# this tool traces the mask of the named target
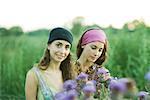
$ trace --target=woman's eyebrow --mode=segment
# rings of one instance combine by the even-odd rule
[[[55,43],[57,44],[61,44],[62,46],[63,43],[58,41],[58,42]],[[72,46],[70,44],[66,44],[66,46]]]
[[[92,44],[91,46],[95,47],[96,48],[102,49],[104,48],[100,46],[100,47],[96,45]]]
[[[56,44],[63,44],[60,42],[56,42]]]
[[[90,46],[96,47],[97,47],[97,46],[93,44]]]

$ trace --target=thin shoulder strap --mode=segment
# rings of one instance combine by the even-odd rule
[[[42,94],[43,94],[44,100],[54,100],[54,96],[51,90],[47,85],[41,74],[39,69],[36,67],[34,67],[34,70],[38,78],[41,90]]]

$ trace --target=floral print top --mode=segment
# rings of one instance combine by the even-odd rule
[[[108,72],[106,73],[109,73],[109,71],[104,67],[95,63],[91,66],[85,71],[83,71],[82,67],[81,69],[81,65],[77,60],[74,65],[75,65],[74,68],[74,73],[75,71],[76,75],[78,75],[82,72],[83,72],[89,75],[88,80],[92,80],[96,78],[94,78],[96,74],[96,72],[97,72],[99,68],[103,68],[107,70]]]

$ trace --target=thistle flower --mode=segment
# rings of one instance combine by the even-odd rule
[[[124,84],[125,84],[127,90],[129,90],[133,92],[133,91],[137,91],[135,90],[136,88],[136,84],[134,80],[130,78],[120,78],[122,79],[118,79],[118,81],[123,83]]]
[[[64,100],[76,100],[76,99],[78,95],[77,91],[74,89],[67,91],[67,95],[66,95]]]
[[[68,91],[76,88],[77,86],[77,82],[73,80],[68,80],[64,82],[63,86],[64,90]]]
[[[54,95],[56,96],[55,97],[54,96],[55,100],[65,100],[66,94],[65,92],[60,92]]]
[[[82,90],[84,94],[84,96],[82,100],[92,100],[92,96],[95,91],[96,93],[96,88],[93,82],[94,81],[88,81],[85,86],[84,86]]]
[[[87,80],[86,85],[90,85],[95,86],[96,85],[96,81],[94,80],[90,80],[92,81],[88,81]]]
[[[124,93],[124,97],[128,98],[132,98],[136,96],[138,90],[137,89],[136,84],[134,80],[130,78],[122,78],[118,80],[120,82],[124,84],[126,88],[126,89]]]
[[[125,87],[125,85],[117,80],[111,80],[109,85],[110,91],[110,96],[111,100],[122,100],[124,91],[126,90]]]
[[[106,69],[102,67],[100,68],[98,68],[97,75],[101,74],[105,74],[109,73],[109,70]]]
[[[89,75],[82,72],[77,76],[76,80],[77,79],[78,80],[82,80],[87,79]]]
[[[140,91],[137,95],[140,100],[144,100],[148,97],[149,93],[144,91]]]
[[[96,80],[100,82],[101,83],[102,83],[109,79],[110,77],[109,69],[108,71],[106,68],[102,67],[100,69],[99,67],[94,78]]]
[[[119,80],[111,80],[109,86],[110,90],[113,91],[117,92],[118,94],[118,92],[123,93],[126,89],[125,84],[122,84],[124,83],[117,81]]]
[[[91,80],[91,81],[95,86],[97,82],[96,81],[96,80]]]
[[[96,91],[95,86],[87,85],[83,87],[83,92],[86,93],[84,92],[88,93],[86,92],[90,93],[94,93]]]

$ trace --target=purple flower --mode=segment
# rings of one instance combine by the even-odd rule
[[[125,84],[121,82],[120,82],[117,80],[111,80],[109,86],[110,90],[114,91],[113,90],[115,91],[122,92],[124,92],[126,89]]]
[[[97,75],[101,74],[105,74],[109,73],[109,70],[106,69],[102,67],[100,68],[98,68]]]
[[[136,84],[136,83],[133,79],[129,78],[120,78],[122,79],[118,79],[118,81],[124,84],[126,88],[126,92],[130,92],[129,91],[133,93],[133,94],[137,91]]]
[[[88,78],[88,74],[83,73],[82,71],[77,77],[77,80],[80,80],[83,79],[81,80],[86,79]]]
[[[78,95],[77,91],[74,89],[72,89],[72,90],[60,92],[55,95],[55,100],[75,100],[75,99]]]
[[[92,81],[95,86],[97,82],[96,81],[96,80],[90,80]]]
[[[74,89],[72,90],[70,90],[68,91],[66,96],[64,100],[75,100],[76,97],[77,99],[78,94],[76,90]]]
[[[55,95],[55,100],[65,100],[66,94],[65,92],[60,92]]]
[[[145,76],[145,80],[146,78],[149,82],[150,80],[150,72],[148,72]]]
[[[149,93],[144,91],[140,91],[137,96],[140,97],[144,97],[148,95],[149,95]]]
[[[126,78],[121,78],[119,79],[118,80],[118,81],[123,83],[127,83],[132,79]]]
[[[84,86],[82,90],[83,90],[84,93],[88,93],[86,92],[90,93],[94,93],[96,90],[96,88],[93,82],[94,81],[88,81],[85,86]]]
[[[75,89],[77,86],[77,82],[73,80],[68,80],[64,82],[63,86],[64,90],[68,90],[66,91],[73,89]]]

